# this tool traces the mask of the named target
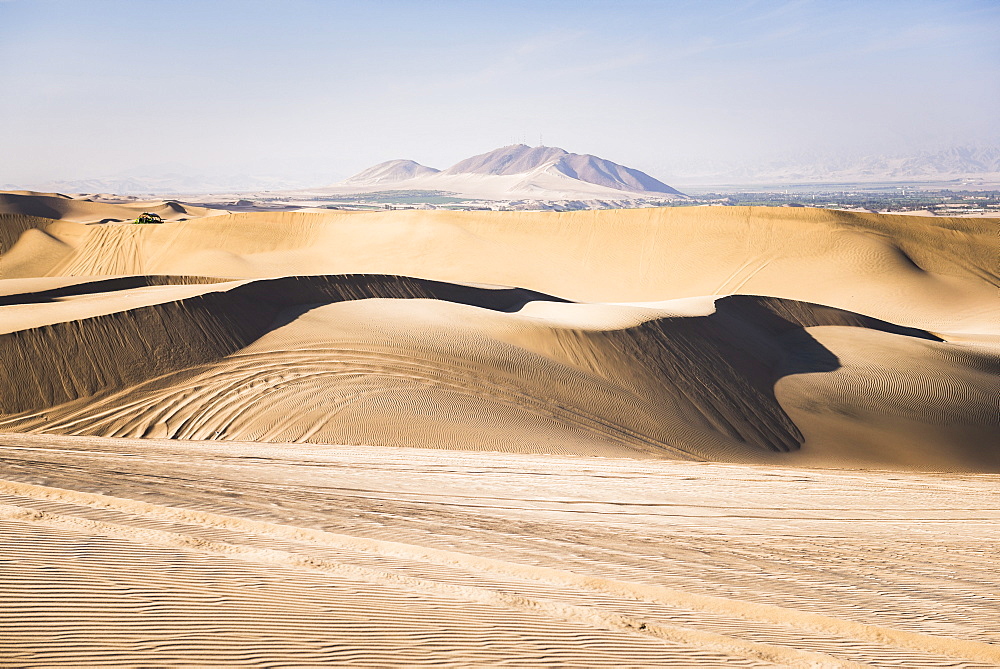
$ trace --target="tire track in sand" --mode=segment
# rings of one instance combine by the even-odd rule
[[[493,575],[520,578],[562,587],[569,586],[599,593],[704,612],[723,614],[752,622],[787,625],[794,628],[877,643],[906,649],[993,664],[1000,663],[1000,649],[990,644],[905,631],[775,606],[689,593],[660,586],[619,581],[545,567],[520,564],[458,552],[290,526],[100,495],[0,480],[0,491],[13,495],[123,512],[162,521],[173,521],[279,539],[421,561],[444,566],[477,570]],[[240,559],[324,572],[375,583],[396,586],[569,620],[603,628],[630,632],[674,642],[770,662],[800,666],[861,666],[827,655],[648,621],[600,609],[465,585],[436,582],[392,572],[265,548],[243,546],[160,530],[136,528],[6,505],[0,507],[0,518],[24,521],[234,557]]]
[[[26,522],[47,527],[101,535],[150,545],[178,548],[252,562],[319,572],[353,580],[453,598],[560,619],[599,628],[635,633],[689,646],[731,654],[777,664],[829,667],[860,667],[865,665],[837,659],[828,655],[744,640],[719,634],[647,621],[605,610],[485,588],[426,580],[397,572],[349,564],[268,548],[253,547],[206,539],[180,533],[132,527],[0,504],[0,520]]]

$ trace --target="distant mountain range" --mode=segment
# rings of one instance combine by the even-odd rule
[[[593,155],[569,153],[561,148],[515,144],[462,160],[443,171],[411,160],[391,160],[374,166],[332,186],[308,191],[330,194],[361,193],[385,190],[412,190],[445,191],[473,199],[510,200],[590,200],[661,199],[684,197],[678,190],[642,172]],[[957,181],[966,187],[995,188],[1000,181],[1000,145],[954,147],[906,155],[835,158],[825,155],[731,165],[678,165],[670,170],[681,184],[713,184],[728,185],[838,183],[874,183],[900,181]],[[114,175],[98,178],[1,185],[0,190],[30,189],[48,192],[133,195],[230,194],[303,189],[308,183],[278,177],[246,175],[208,176],[184,165],[164,164],[139,167]]]
[[[366,169],[342,182],[344,184],[355,184],[363,186],[376,185],[391,185],[414,178],[441,173],[438,169],[424,166],[412,160],[399,159],[384,162]]]
[[[444,170],[428,167],[411,160],[393,160],[378,164],[326,189],[332,192],[358,192],[384,190],[431,190],[452,192],[467,197],[487,199],[589,199],[620,200],[641,197],[675,198],[684,197],[682,193],[645,173],[593,155],[571,153],[561,148],[515,144],[465,159]]]
[[[703,170],[697,175],[694,170],[686,170],[685,183],[711,183],[740,184],[767,183],[782,184],[819,182],[836,183],[863,183],[905,181],[932,181],[975,180],[990,176],[994,182],[1000,174],[1000,146],[964,146],[906,155],[888,156],[879,155],[843,158],[833,158],[822,156],[792,160],[785,159],[761,163],[747,163],[734,168]]]
[[[27,187],[37,191],[91,194],[106,193],[124,195],[164,195],[206,193],[230,193],[301,188],[303,183],[277,178],[246,175],[216,176],[207,176],[184,166],[172,164],[140,168],[124,173],[102,177],[82,179],[53,181],[29,184],[5,184],[2,189],[15,190]]]

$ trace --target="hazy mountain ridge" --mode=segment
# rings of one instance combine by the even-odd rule
[[[422,165],[413,160],[401,159],[396,159],[377,164],[347,179],[344,183],[372,184],[393,183],[421,176],[439,173],[440,170]]]
[[[623,183],[630,190],[641,192],[680,194],[677,190],[643,172],[630,168],[590,155],[567,154],[552,167],[565,175],[587,182],[619,189]]]
[[[31,184],[31,189],[40,191],[89,194],[106,193],[129,195],[214,193],[228,193],[301,188],[302,183],[288,179],[247,175],[217,176],[177,173],[129,176],[121,175],[70,180],[57,180]],[[24,186],[7,184],[3,190],[17,190]]]
[[[868,156],[855,160],[843,160],[835,163],[831,162],[817,164],[810,172],[825,172],[832,175],[859,176],[878,178],[900,179],[905,178],[950,178],[1000,172],[1000,147],[952,147],[947,149],[932,152],[926,151],[910,156]]]
[[[679,191],[645,173],[590,154],[576,154],[557,147],[532,147],[522,144],[515,144],[467,158],[442,171],[407,160],[388,161],[367,169],[332,187],[383,187],[387,182],[400,189],[436,189],[493,197],[548,197],[552,198],[581,197],[627,199],[653,194],[660,196],[683,197]]]
[[[588,154],[575,154],[556,147],[531,147],[519,143],[467,158],[442,171],[407,159],[390,160],[368,168],[331,187],[342,192],[347,186],[361,190],[414,189],[460,191],[481,189],[493,180],[492,197],[503,197],[504,191],[513,189],[511,196],[540,198],[546,196],[545,190],[560,190],[570,198],[629,199],[637,194],[678,195],[679,191],[641,171]],[[924,180],[931,181],[975,180],[982,177],[1000,178],[1000,145],[958,146],[906,155],[879,155],[840,157],[813,155],[751,163],[732,164],[723,160],[689,161],[664,170],[681,184],[848,183]],[[48,192],[136,195],[170,195],[211,193],[247,193],[263,191],[287,191],[309,187],[305,181],[264,175],[205,175],[185,165],[172,163],[140,167],[103,177],[4,184],[2,190],[29,189]]]
[[[813,156],[756,163],[747,163],[727,167],[718,164],[712,169],[673,169],[675,173],[687,172],[684,181],[691,182],[701,179],[707,182],[737,184],[762,183],[788,183],[818,181],[829,182],[883,182],[916,180],[943,181],[1000,175],[1000,146],[957,146],[933,151],[922,151],[916,154],[888,156],[878,155],[843,157]]]
[[[522,144],[516,144],[503,147],[465,159],[444,170],[444,174],[450,175],[465,174],[509,175],[527,173],[545,164],[557,161],[569,153],[564,150],[556,147],[532,147]]]
[[[950,174],[954,175],[965,174],[990,173],[1000,172],[1000,147],[957,147],[932,153],[926,152],[915,157],[902,162],[897,169],[905,175],[940,174]]]

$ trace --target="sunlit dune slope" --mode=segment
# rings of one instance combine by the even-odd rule
[[[639,306],[569,303],[530,291],[472,286],[368,274],[165,286],[162,278],[113,292],[123,310],[80,319],[80,305],[97,305],[108,280],[61,289],[58,301],[30,303],[30,295],[7,296],[9,313],[20,313],[26,327],[0,336],[0,358],[14,362],[3,370],[1,431],[37,431],[105,436],[333,443],[771,462],[780,454],[805,449],[797,458],[807,463],[871,462],[916,467],[997,468],[1000,462],[986,443],[998,424],[990,408],[990,384],[997,370],[994,358],[963,352],[927,333],[831,308],[779,299],[747,296],[691,299]],[[862,370],[841,368],[840,352],[864,352],[869,338],[911,357],[907,364],[879,368],[879,356],[862,359]],[[922,376],[935,365],[952,376],[951,386],[926,382]],[[830,446],[830,433],[862,445],[843,454]],[[935,401],[938,417],[914,416],[922,399]],[[816,404],[818,391],[837,396],[834,402]],[[872,377],[864,384],[849,383],[858,373]],[[895,424],[907,427],[896,435],[887,430]],[[871,395],[890,397],[881,407]],[[813,332],[834,343],[823,346]]]
[[[0,214],[23,215],[82,223],[131,220],[143,212],[155,213],[165,220],[179,220],[219,213],[215,210],[184,204],[171,200],[134,201],[121,204],[94,201],[88,198],[67,196],[53,193],[39,193],[28,191],[0,191]]]
[[[735,293],[768,295],[835,306],[903,324],[938,330],[978,332],[996,329],[998,278],[996,222],[961,219],[929,219],[794,208],[713,207],[590,211],[572,213],[403,211],[379,213],[250,213],[206,218],[156,226],[76,226],[64,223],[49,228],[46,242],[25,238],[5,256],[1,277],[160,274],[259,277],[305,274],[381,273],[415,276],[447,281],[519,286],[578,301],[599,302],[646,301]]]
[[[368,214],[276,213],[228,215],[156,225],[85,224],[0,214],[5,252],[0,260],[1,431],[43,431],[69,434],[437,447],[741,461],[973,470],[1000,470],[998,237],[993,221],[924,219],[802,209],[668,208],[571,213],[400,211]]]

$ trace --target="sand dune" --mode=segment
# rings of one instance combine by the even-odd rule
[[[941,341],[932,334],[835,309],[781,299],[745,296],[691,299],[638,306],[578,304],[519,289],[499,289],[387,276],[363,275],[164,285],[166,278],[131,279],[136,288],[106,280],[4,299],[8,322],[20,326],[0,337],[1,357],[11,362],[3,371],[0,430],[108,436],[367,444],[761,462],[806,447],[796,462],[839,465],[860,463],[939,469],[1000,469],[1000,458],[990,442],[998,427],[993,391],[1000,367],[995,357]]]
[[[57,222],[41,228],[40,218],[4,217],[11,245],[3,257],[2,346],[5,383],[0,393],[0,429],[100,436],[369,444],[757,462],[785,461],[826,466],[895,466],[920,469],[999,470],[996,332],[1000,317],[994,231],[982,221],[920,219],[812,210],[692,208],[573,213],[394,212],[382,214],[239,214],[149,226]]]
[[[708,666],[999,666],[996,475],[1000,470],[1000,272],[996,223],[795,209],[693,208],[555,213],[404,211],[377,213],[297,212],[217,215],[163,202],[173,220],[160,225],[120,224],[138,209],[22,192],[0,201],[0,593],[0,663],[4,666],[193,665]]]
[[[155,213],[165,220],[181,220],[220,213],[216,210],[184,204],[171,200],[134,201],[121,204],[98,202],[82,197],[72,197],[55,193],[38,193],[30,191],[0,191],[0,214],[16,214],[82,223],[89,223],[107,221],[127,221],[135,219],[138,214],[144,212]]]
[[[825,472],[789,468],[399,449],[9,435],[0,439],[5,470],[0,485],[0,528],[6,547],[0,559],[0,654],[6,666],[143,664],[252,665],[315,664],[493,666],[825,666],[985,667],[1000,664],[996,619],[998,582],[992,559],[998,548],[995,476]]]
[[[957,219],[924,220],[920,218],[819,210],[726,207],[591,211],[570,213],[403,211],[379,213],[255,213],[212,217],[159,226],[76,226],[62,222],[48,234],[62,245],[62,258],[52,266],[32,239],[6,253],[0,277],[166,274],[261,278],[297,274],[397,274],[447,281],[519,286],[576,301],[599,302],[655,301],[708,295],[757,294],[829,305],[910,326],[943,331],[996,332],[1000,317],[996,227],[992,221]]]

